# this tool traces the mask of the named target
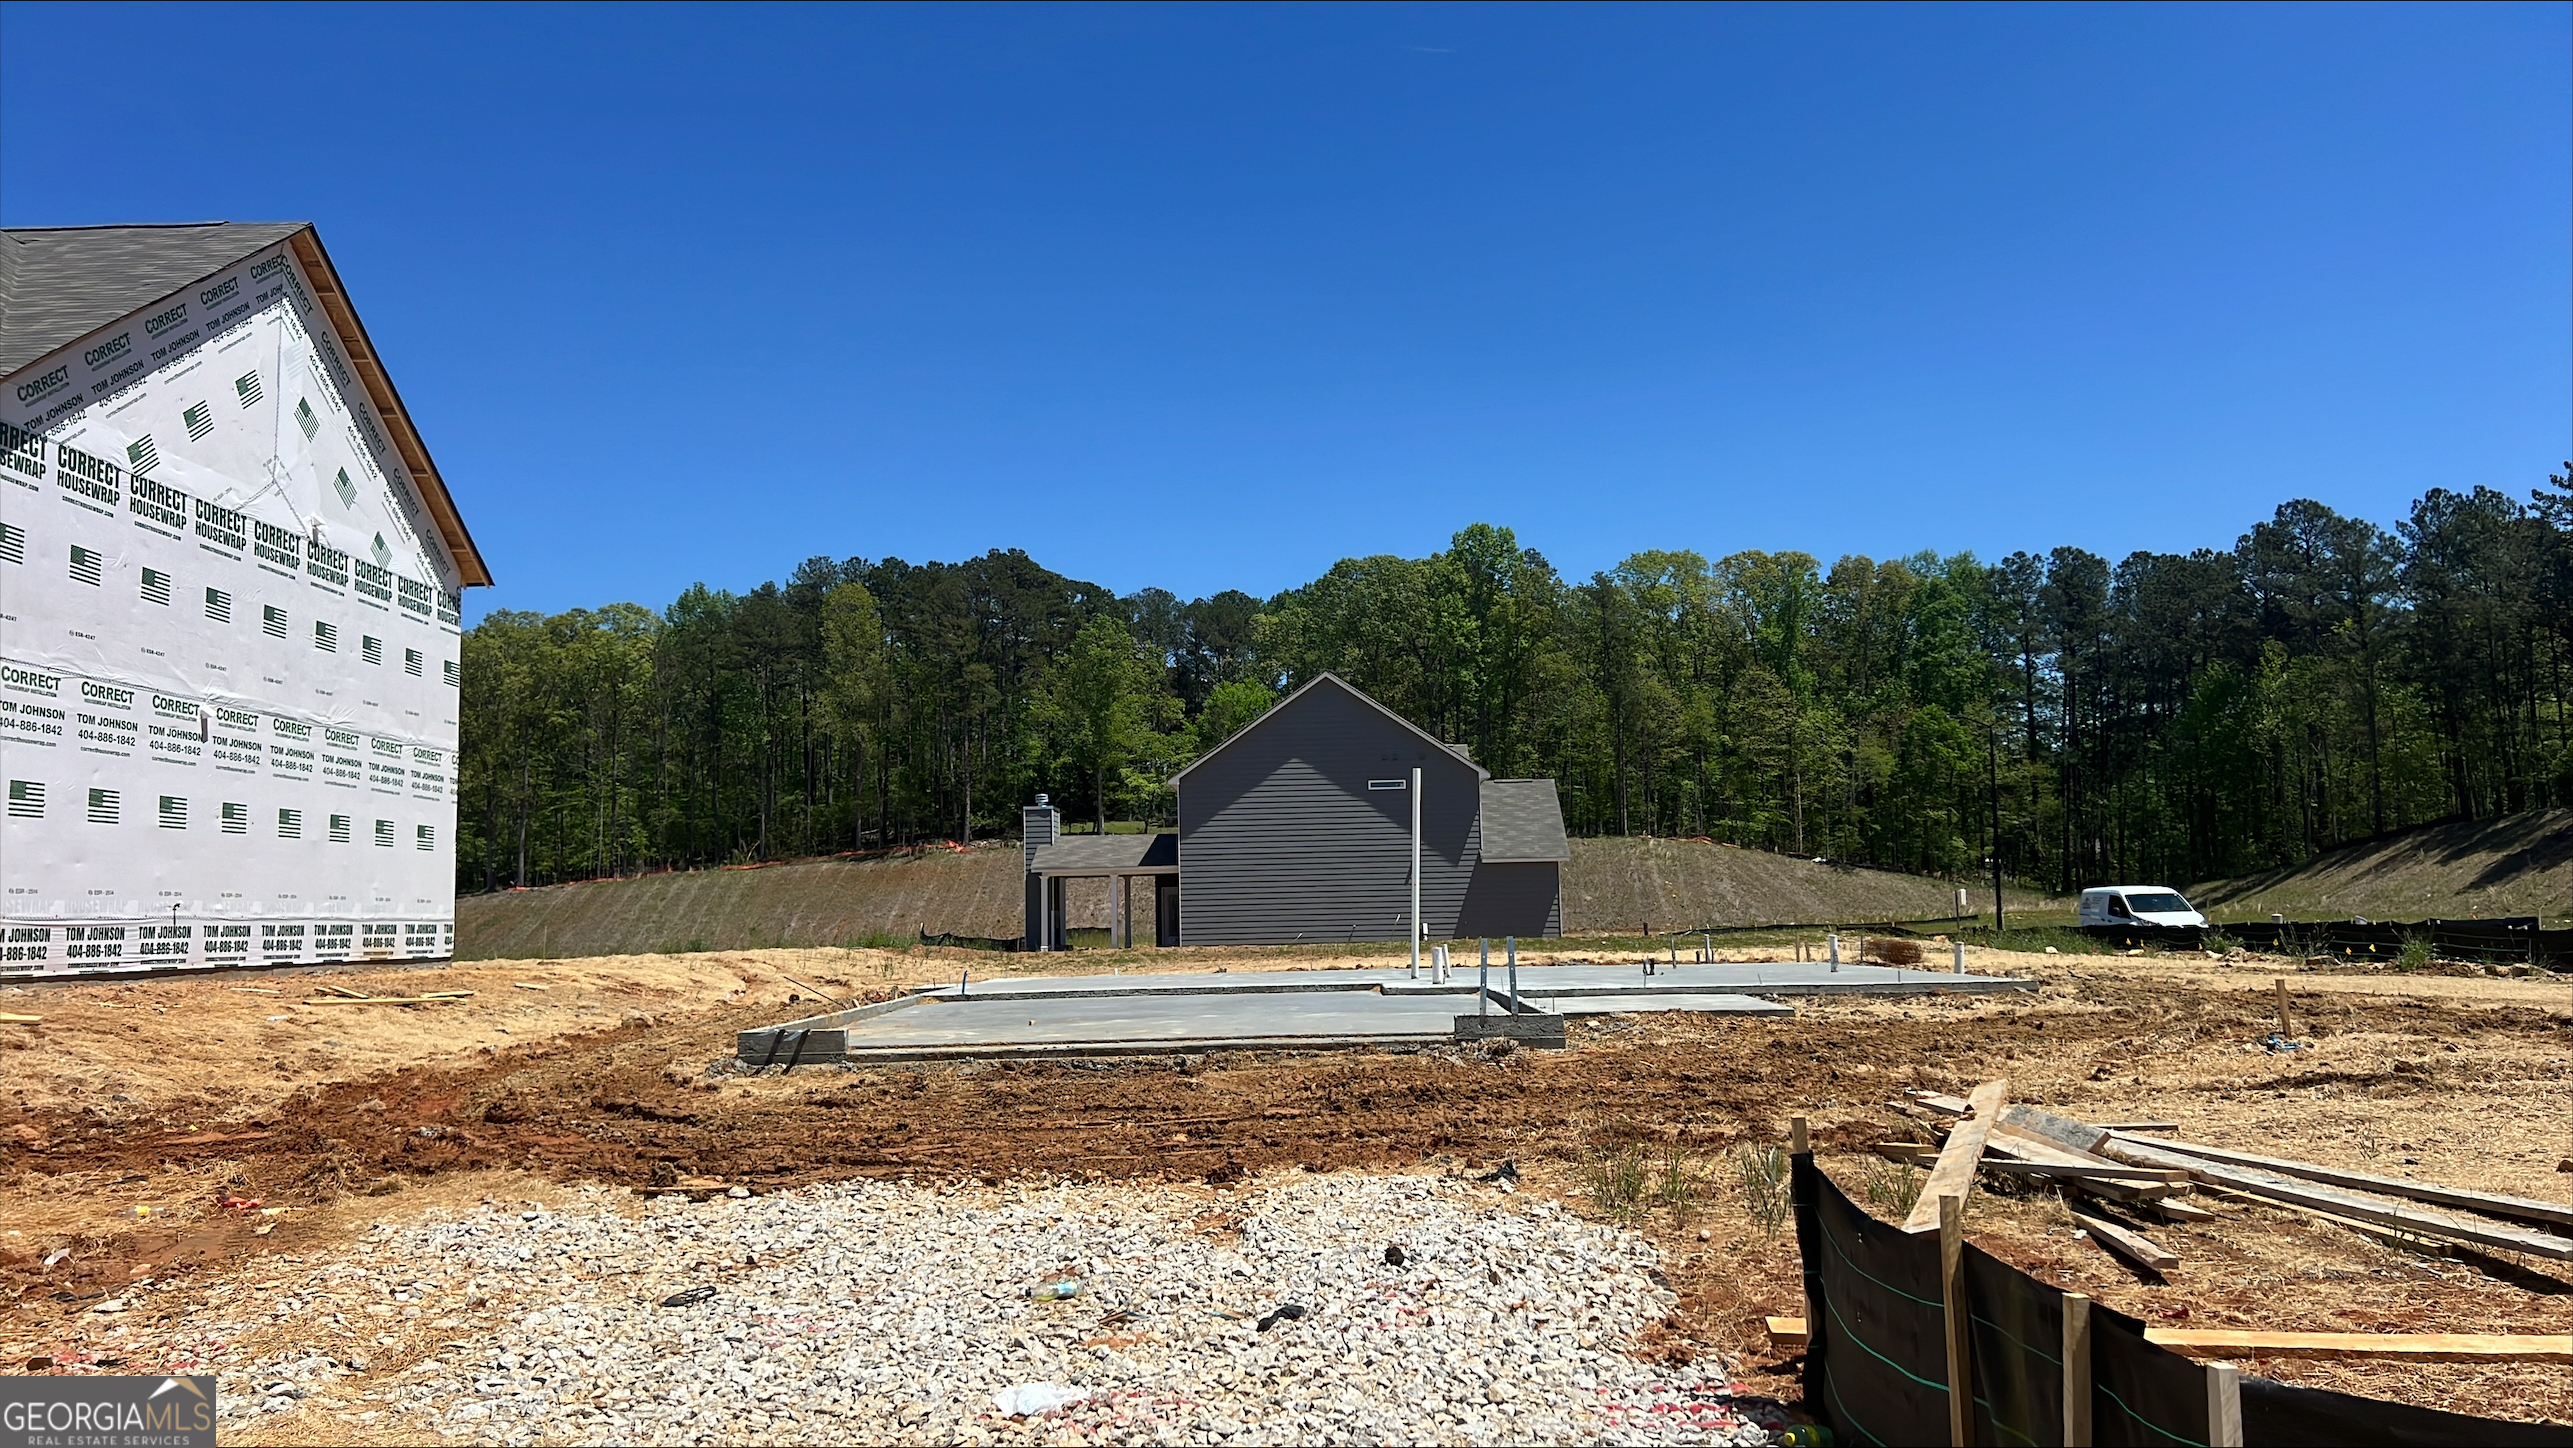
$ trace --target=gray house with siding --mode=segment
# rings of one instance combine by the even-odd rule
[[[1061,949],[1061,878],[1153,876],[1157,881],[1156,938],[1163,944],[1211,945],[1403,939],[1410,916],[1413,770],[1420,774],[1422,921],[1429,940],[1561,934],[1560,868],[1570,854],[1553,780],[1496,780],[1459,746],[1440,741],[1333,675],[1325,672],[1176,775],[1179,827],[1175,850],[1136,836],[1055,840],[1050,810],[1029,810],[1028,947]]]

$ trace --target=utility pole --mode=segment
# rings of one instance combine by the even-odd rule
[[[1410,963],[1413,976],[1417,975],[1420,959],[1420,945],[1422,934],[1421,872],[1422,866],[1422,770],[1416,767],[1410,773],[1409,788],[1411,807],[1410,922]]]
[[[1990,834],[1995,926],[1997,934],[2004,929],[2004,908],[1999,836],[2000,824],[1997,755],[1998,725],[1994,724],[1988,733],[1991,828]]]

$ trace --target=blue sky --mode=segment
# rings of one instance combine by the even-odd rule
[[[1504,523],[1576,577],[1645,547],[1863,552],[2224,546],[2280,500],[2306,495],[2389,524],[2428,486],[2530,488],[2573,442],[2573,7],[1804,7],[647,8],[95,6],[0,5],[0,225],[302,218],[316,222],[499,578],[472,610],[667,601],[690,581],[747,588],[814,553],[949,559],[1007,546],[1110,588],[1273,592],[1353,554],[1431,552],[1468,521]]]

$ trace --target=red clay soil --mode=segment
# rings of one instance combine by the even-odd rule
[[[1638,1017],[1577,1031],[1575,1050],[1482,1060],[1450,1054],[1226,1055],[1172,1063],[994,1063],[710,1079],[699,1067],[728,1054],[733,1031],[778,1019],[776,1004],[715,1006],[467,1062],[408,1066],[358,1081],[310,1085],[246,1120],[213,1126],[59,1106],[0,1113],[0,1183],[21,1223],[86,1221],[75,1260],[44,1273],[33,1240],[0,1237],[0,1285],[21,1321],[76,1313],[149,1261],[163,1277],[294,1244],[375,1193],[498,1166],[646,1189],[711,1178],[764,1191],[855,1176],[1232,1179],[1252,1169],[1476,1170],[1513,1158],[1535,1188],[1582,1199],[1585,1160],[1623,1142],[1678,1157],[1699,1201],[1647,1212],[1639,1225],[1666,1245],[1683,1302],[1655,1350],[1673,1358],[1720,1350],[1756,1388],[1793,1401],[1795,1382],[1760,1334],[1762,1314],[1799,1310],[1793,1239],[1754,1227],[1725,1153],[1738,1143],[1780,1141],[1791,1113],[1812,1116],[1825,1164],[1857,1194],[1864,1145],[1909,1127],[1891,1103],[1912,1085],[1952,1090],[2007,1072],[2015,1095],[2096,1119],[2180,1118],[2197,1139],[2421,1173],[2424,1177],[2562,1198],[2552,1166],[2573,1124],[2563,990],[2544,982],[2484,982],[2424,999],[2378,979],[2300,978],[2300,1011],[2322,1048],[2281,1057],[2243,1047],[2276,1025],[2266,994],[2207,979],[2184,991],[2142,961],[2057,976],[2031,1000],[1808,1005],[1794,1021]],[[2232,1206],[2201,1228],[2156,1227],[2187,1259],[2167,1280],[2147,1280],[2070,1235],[2054,1200],[1976,1194],[1969,1229],[1990,1249],[2153,1322],[2317,1330],[2573,1332],[2573,1287],[2562,1264],[2411,1257],[2286,1214]],[[2496,1416],[2573,1418],[2573,1374],[2475,1366],[2270,1363],[2268,1375]],[[154,1192],[208,1197],[217,1190],[279,1206],[341,1202],[333,1213],[281,1217],[268,1237],[252,1236],[256,1215],[202,1208],[167,1226],[101,1225],[101,1204]]]

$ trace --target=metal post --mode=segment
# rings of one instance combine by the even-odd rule
[[[2005,929],[1999,835],[2000,823],[1997,754],[1998,726],[1988,736],[1990,760],[1991,858],[1996,934]]]
[[[2064,1293],[2061,1300],[2062,1430],[2065,1448],[2091,1448],[2093,1383],[2091,1370],[2090,1297],[2079,1293]]]
[[[1938,1199],[1939,1228],[1946,1344],[1950,1442],[1960,1448],[1972,1445],[1973,1403],[1970,1363],[1969,1313],[1962,1250],[1962,1196],[1946,1194]]]
[[[1423,928],[1421,899],[1422,835],[1422,771],[1416,767],[1411,771],[1409,785],[1411,808],[1410,913],[1410,960],[1412,975],[1417,977]]]
[[[1962,940],[1958,939],[1952,942],[1953,948],[1953,965],[1954,973],[1960,975],[1966,974],[1965,946]]]
[[[1826,936],[1829,949],[1829,969],[1837,972],[1840,963],[1839,948],[1839,938],[1836,932]]]
[[[1508,991],[1510,1002],[1510,1015],[1520,1015],[1519,989],[1515,953],[1515,936],[1505,937],[1505,947],[1507,958]]]
[[[2228,1363],[2213,1363],[2206,1367],[2208,1448],[2242,1448],[2244,1437],[2239,1390],[2239,1367]]]
[[[1479,939],[1480,959],[1478,977],[1478,1016],[1489,1016],[1488,990],[1489,984],[1489,937]]]

